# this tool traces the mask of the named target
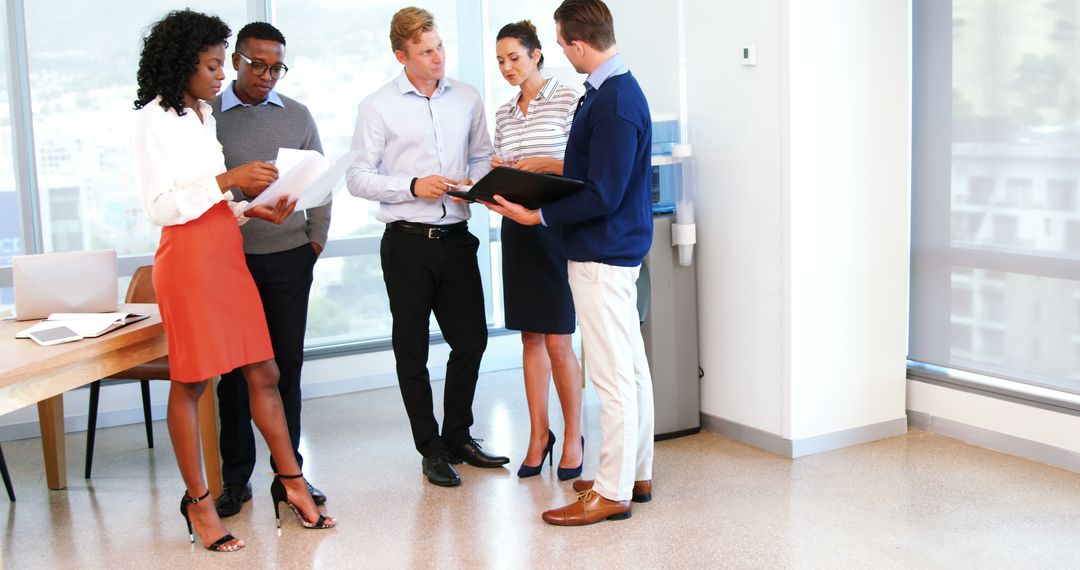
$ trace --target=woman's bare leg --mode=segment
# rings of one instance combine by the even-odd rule
[[[547,354],[550,358],[550,365],[553,372],[555,388],[559,398],[564,418],[565,429],[564,433],[563,450],[559,466],[565,468],[575,468],[582,464],[581,422],[582,388],[580,367],[572,346],[572,335],[544,334]]]
[[[180,471],[190,497],[197,499],[208,491],[203,475],[200,452],[198,421],[198,401],[207,385],[206,381],[194,383],[172,382],[168,398],[167,421],[170,437]],[[208,498],[188,506],[188,514],[198,535],[205,545],[211,544],[228,533],[215,510],[213,498]],[[243,541],[235,539],[225,545],[224,550],[233,550],[244,547]]]
[[[276,364],[272,359],[243,366],[243,372],[248,386],[250,410],[253,421],[265,439],[280,475],[296,475],[302,473],[295,457],[284,414],[283,407],[277,385],[279,376]],[[287,479],[282,478],[281,483],[285,486],[290,502],[297,508],[308,522],[316,522],[320,514],[307,488],[303,478]],[[327,517],[328,524],[333,524],[333,519]]]
[[[545,345],[543,334],[527,332],[521,332],[523,348],[523,375],[530,420],[530,439],[526,455],[523,461],[524,465],[535,466],[541,463],[547,444],[549,427],[548,408],[548,399],[551,370],[551,365]]]

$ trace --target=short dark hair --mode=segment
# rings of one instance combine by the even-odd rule
[[[562,38],[565,42],[582,41],[599,50],[605,50],[615,44],[615,39],[613,18],[609,9],[602,0],[566,0],[555,10],[554,19],[559,24]]]
[[[184,114],[184,94],[197,67],[200,53],[219,44],[229,45],[227,40],[231,34],[230,28],[218,17],[185,9],[171,12],[164,18],[152,25],[144,40],[137,73],[138,91],[134,106],[139,110],[160,95],[163,109],[173,108],[180,116]]]
[[[286,43],[285,38],[281,32],[271,24],[264,22],[252,22],[241,28],[237,35],[236,42],[236,47],[238,50],[243,47],[247,39],[267,40],[278,42],[284,46]]]
[[[522,21],[511,23],[504,26],[500,29],[497,35],[496,41],[506,38],[513,38],[518,40],[527,51],[530,57],[535,50],[541,50],[541,44],[538,38],[536,27],[528,20],[522,20]],[[537,65],[537,69],[542,69],[544,60],[542,52]]]

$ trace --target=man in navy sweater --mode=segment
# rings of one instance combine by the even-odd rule
[[[579,498],[569,505],[543,513],[543,520],[554,525],[573,526],[630,517],[630,501],[650,501],[654,433],[652,385],[636,307],[636,279],[652,240],[651,183],[651,120],[648,105],[640,86],[624,64],[616,46],[611,12],[601,0],[565,0],[554,14],[559,45],[577,72],[588,74],[586,88],[571,128],[564,159],[564,176],[585,181],[585,189],[539,210],[530,210],[497,197],[498,205],[489,208],[519,223],[529,225],[563,226],[565,245],[569,260],[569,279],[581,327],[584,350],[589,356],[589,371],[601,401],[601,452],[595,481],[578,480],[573,484]]]

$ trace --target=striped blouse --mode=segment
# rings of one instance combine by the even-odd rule
[[[520,92],[509,101],[498,108],[495,114],[495,132],[494,145],[496,155],[508,155],[517,160],[532,156],[543,156],[563,159],[567,140],[577,107],[578,95],[575,91],[552,78],[548,80],[533,100],[529,102],[527,115],[523,115],[517,104],[520,97]]]

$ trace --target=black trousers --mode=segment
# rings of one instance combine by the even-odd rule
[[[465,230],[436,240],[387,228],[381,243],[381,262],[393,320],[392,341],[399,384],[417,450],[426,456],[466,442],[470,437],[469,430],[473,422],[472,406],[480,364],[487,342],[487,326],[482,284],[476,255],[480,240]],[[434,415],[429,372],[427,366],[429,347],[429,320],[433,312],[445,339],[451,349],[446,370],[442,435]]]
[[[246,255],[246,260],[262,301],[276,362],[280,372],[279,387],[289,433],[297,462],[302,466],[304,461],[298,449],[301,435],[301,389],[300,384],[309,295],[313,277],[313,267],[317,257],[313,248],[309,243],[293,249],[270,254]],[[222,376],[218,388],[223,484],[231,486],[247,484],[256,464],[256,450],[246,382],[241,369],[236,369]],[[276,466],[271,458],[271,468],[276,472]]]

